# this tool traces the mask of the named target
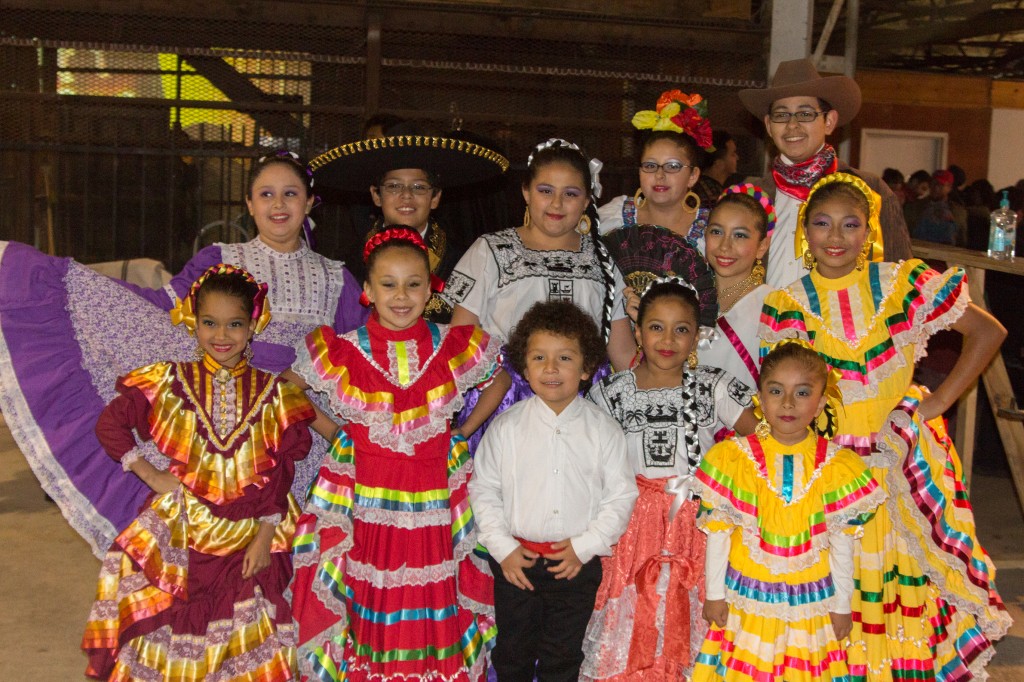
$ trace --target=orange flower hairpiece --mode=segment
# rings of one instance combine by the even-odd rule
[[[228,264],[221,263],[209,267],[192,285],[184,299],[175,299],[175,305],[170,312],[172,325],[183,324],[191,335],[195,334],[197,301],[199,290],[208,277],[215,274],[240,274],[248,282],[257,285],[257,291],[253,299],[253,305],[252,319],[256,321],[254,333],[258,334],[263,331],[271,319],[270,306],[266,299],[268,288],[267,284],[258,282],[250,273],[242,268]]]
[[[646,110],[637,112],[632,119],[632,125],[639,130],[668,131],[686,134],[693,138],[699,147],[708,152],[716,151],[712,141],[712,130],[708,115],[707,101],[700,95],[695,93],[689,95],[677,89],[662,92],[654,111]]]

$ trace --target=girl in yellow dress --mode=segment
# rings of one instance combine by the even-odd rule
[[[995,589],[993,564],[979,543],[959,461],[941,416],[984,369],[1006,334],[997,320],[970,303],[965,275],[958,267],[939,273],[917,259],[894,263],[870,262],[880,256],[879,197],[856,176],[836,172],[818,181],[800,212],[795,244],[811,273],[765,299],[759,335],[765,345],[790,337],[807,340],[830,366],[840,372],[845,414],[835,441],[859,454],[888,493],[888,501],[867,525],[856,560],[851,645],[848,650],[851,681],[961,681],[985,677],[984,668],[994,652],[991,642],[1006,633],[1010,620]],[[925,354],[928,337],[947,327],[963,333],[962,354],[946,380],[931,394],[911,384],[915,362]]]
[[[759,406],[763,416],[754,436],[732,438],[713,447],[702,461],[696,478],[702,506],[697,525],[708,534],[704,615],[711,625],[693,673],[694,682],[726,680],[733,682],[804,682],[849,679],[843,640],[850,633],[854,545],[864,522],[885,496],[858,455],[819,434],[834,432],[840,399],[836,387],[838,378],[805,342],[784,341],[764,359],[760,373]]]

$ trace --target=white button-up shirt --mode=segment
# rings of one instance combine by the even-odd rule
[[[627,526],[638,492],[628,459],[625,436],[617,422],[586,399],[578,398],[557,415],[536,395],[513,406],[493,420],[476,452],[474,473],[468,487],[478,530],[478,540],[499,563],[520,545],[515,537],[535,542],[554,542],[570,539],[575,554],[584,563],[599,555],[608,555]]]

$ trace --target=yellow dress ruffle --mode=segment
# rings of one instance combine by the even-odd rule
[[[888,500],[865,527],[855,565],[854,621],[849,658],[852,681],[887,682],[905,680],[961,681],[980,677],[994,651],[990,643],[1003,635],[1011,622],[994,587],[995,568],[979,542],[959,460],[941,418],[925,422],[916,414],[923,393],[911,383],[915,362],[925,354],[928,337],[956,322],[970,302],[964,272],[955,268],[939,273],[917,259],[898,263],[876,263],[838,279],[822,278],[816,271],[765,298],[760,335],[766,346],[783,338],[797,337],[809,340],[830,366],[841,370],[844,411],[836,440],[861,455],[888,494]]]
[[[735,438],[713,447],[703,459],[698,477],[703,512],[697,522],[706,532],[729,532],[731,540],[726,585],[729,614],[725,628],[711,626],[693,672],[693,682],[773,680],[796,682],[842,679],[848,674],[844,646],[835,637],[829,615],[835,598],[828,557],[829,535],[837,533],[859,534],[860,525],[885,496],[856,454],[809,434],[802,443],[785,447],[773,439]]]

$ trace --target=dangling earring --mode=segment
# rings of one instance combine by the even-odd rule
[[[576,232],[581,235],[587,235],[591,230],[592,226],[590,217],[588,215],[584,214],[581,218],[578,224],[575,229]]]
[[[642,189],[638,188],[634,196],[634,204],[637,209],[641,209],[646,203],[647,199],[643,194]]]
[[[771,428],[765,418],[760,402],[759,396],[755,393],[752,397],[753,416],[757,419],[759,419],[759,423],[755,426],[754,433],[758,440],[763,441],[771,434]]]
[[[754,430],[755,436],[761,441],[766,440],[771,434],[771,427],[763,415]]]
[[[810,270],[814,268],[816,261],[814,256],[809,249],[804,251],[803,258],[803,265],[805,269]]]
[[[761,258],[757,258],[751,272],[751,278],[759,284],[763,284],[766,271]]]
[[[695,213],[699,211],[701,204],[700,196],[692,191],[688,191],[683,200],[683,207],[689,212]]]
[[[368,308],[372,306],[372,304],[368,297],[368,296],[365,290],[360,293],[359,299],[359,303],[364,307]]]
[[[688,368],[691,370],[695,370],[698,366],[698,357],[697,353],[694,349],[689,355],[687,361]]]
[[[869,253],[871,248],[870,244],[866,244],[857,257],[855,266],[858,271],[862,271],[866,265]]]
[[[253,357],[253,352],[251,344],[247,344],[243,352],[243,357],[247,362],[251,362]]]
[[[638,342],[635,354],[630,364],[630,369],[634,369],[639,365],[643,358],[643,350],[642,346]]]
[[[531,220],[529,208],[527,207],[524,214],[523,227],[529,227]]]
[[[205,359],[205,355],[206,355],[204,350],[201,346],[197,346],[194,351],[194,357],[196,361],[201,362]]]

